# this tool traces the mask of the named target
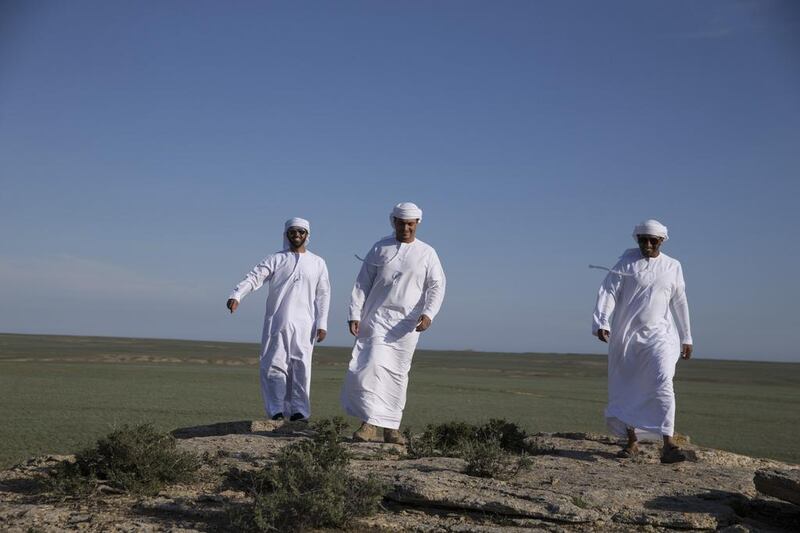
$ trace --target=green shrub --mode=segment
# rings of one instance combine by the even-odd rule
[[[381,483],[370,477],[361,480],[345,472],[350,458],[347,450],[339,441],[339,435],[345,426],[344,420],[339,417],[330,420],[322,420],[314,426],[316,433],[313,439],[295,443],[282,450],[274,463],[263,468],[252,475],[252,507],[231,513],[232,526],[239,529],[265,531],[294,531],[328,527],[341,528],[347,526],[356,516],[365,516],[376,512],[387,488]]]
[[[501,419],[491,419],[478,430],[478,437],[481,439],[497,439],[502,449],[514,453],[523,453],[526,449],[526,445],[525,441],[528,436],[527,433],[514,423]]]
[[[422,434],[409,438],[408,454],[412,457],[441,456],[461,457],[466,447],[489,440],[496,441],[502,450],[514,453],[522,453],[525,449],[525,440],[528,434],[514,423],[499,419],[492,419],[482,425],[477,425],[459,421],[453,421],[440,424],[428,424]],[[409,428],[406,433],[407,437],[412,436]]]
[[[490,438],[482,441],[470,441],[464,444],[461,456],[467,463],[466,471],[468,475],[506,480],[514,477],[522,470],[529,467],[531,463],[529,458],[524,452],[519,455],[509,452],[503,448],[501,441],[496,438]]]
[[[476,476],[509,479],[531,464],[527,455],[525,441],[527,434],[515,424],[501,419],[493,419],[482,425],[478,425],[457,421],[452,421],[437,425],[429,424],[420,435],[414,436],[407,430],[406,435],[408,442],[408,455],[413,458],[438,456],[457,457],[467,461],[466,473]]]
[[[190,453],[177,450],[175,438],[168,434],[156,431],[151,423],[133,427],[125,426],[98,440],[95,446],[76,453],[75,462],[62,462],[57,466],[50,479],[50,485],[55,492],[80,496],[90,493],[96,485],[101,483],[123,491],[141,494],[155,494],[166,484],[191,480],[200,465],[199,459]]]

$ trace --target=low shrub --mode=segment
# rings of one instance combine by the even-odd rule
[[[466,473],[476,476],[509,479],[531,464],[527,454],[525,440],[528,434],[514,423],[499,419],[493,419],[482,425],[478,425],[457,421],[452,421],[437,425],[429,424],[421,434],[414,436],[407,430],[406,435],[408,442],[408,455],[413,458],[442,456],[462,458],[467,461]]]
[[[506,480],[514,477],[521,471],[528,468],[531,464],[531,460],[526,453],[515,454],[505,450],[499,439],[493,438],[481,441],[471,441],[465,444],[461,456],[467,462],[466,471],[468,475]]]
[[[461,457],[466,446],[490,440],[496,440],[502,450],[514,453],[520,453],[525,452],[527,433],[514,423],[501,419],[492,419],[482,425],[477,425],[459,421],[453,421],[435,425],[431,424],[427,425],[421,434],[412,436],[409,428],[406,433],[407,437],[411,436],[408,447],[408,454],[412,457],[444,456]]]
[[[371,477],[361,478],[350,475],[346,470],[350,457],[348,451],[339,441],[339,435],[345,426],[344,420],[339,417],[321,421],[314,426],[316,433],[313,439],[295,443],[282,450],[274,463],[254,473],[251,477],[253,506],[231,512],[232,527],[242,530],[273,531],[296,531],[317,528],[345,528],[355,517],[368,515],[376,512],[387,489],[383,484]]]
[[[167,484],[192,480],[201,463],[195,455],[177,450],[175,438],[168,434],[156,431],[151,423],[133,427],[125,426],[98,440],[95,446],[76,453],[75,462],[61,462],[50,477],[50,488],[58,493],[80,496],[90,493],[99,484],[104,484],[122,491],[140,494],[155,494]]]

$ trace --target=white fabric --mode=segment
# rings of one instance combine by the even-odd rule
[[[635,227],[632,235],[634,240],[638,242],[638,235],[651,235],[661,237],[666,241],[668,240],[668,228],[655,219],[649,219],[639,223]]]
[[[394,218],[405,220],[413,220],[417,219],[420,223],[422,219],[422,211],[416,204],[409,202],[403,202],[395,205],[389,217],[391,227],[394,227]]]
[[[360,320],[360,327],[341,393],[342,406],[347,413],[376,426],[393,429],[399,429],[405,403],[409,372],[413,355],[420,333],[415,331],[420,316],[425,313],[432,321],[439,311],[444,297],[446,280],[439,258],[432,247],[417,239],[410,243],[401,243],[392,236],[378,241],[372,248],[363,262],[351,295],[348,320]]]
[[[310,386],[312,353],[317,329],[327,330],[330,289],[327,267],[323,259],[309,251],[298,253],[285,250],[268,256],[251,270],[228,297],[239,301],[269,281],[269,287],[262,336],[260,360],[260,376],[262,397],[267,415],[271,417],[278,413],[290,414],[300,413],[305,417],[310,416]]]
[[[291,247],[286,234],[289,229],[295,227],[304,229],[308,232],[305,243],[307,246],[310,239],[310,224],[307,220],[298,217],[294,217],[286,221],[283,234],[283,250],[287,250]]]
[[[687,301],[681,263],[661,252],[657,257],[648,259],[643,256],[637,247],[626,251],[606,277],[599,290],[593,321],[592,331],[595,335],[600,328],[610,331],[608,363],[608,403],[605,414],[610,430],[620,436],[626,436],[625,427],[633,427],[642,438],[660,438],[665,435],[672,436],[674,431],[675,400],[672,382],[682,343],[692,344]]]

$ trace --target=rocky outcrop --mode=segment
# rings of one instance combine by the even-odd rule
[[[786,470],[768,469],[760,470],[755,473],[754,482],[756,488],[761,492],[768,495],[800,506],[800,469]]]
[[[532,457],[533,465],[508,481],[468,476],[462,459],[448,458],[407,459],[403,446],[347,442],[353,457],[349,467],[355,476],[377,476],[389,487],[381,513],[357,521],[356,529],[375,531],[620,531],[721,530],[725,531],[800,530],[800,508],[758,493],[753,481],[756,472],[791,469],[789,465],[684,444],[691,461],[672,465],[660,465],[658,445],[643,444],[641,454],[633,459],[617,459],[618,445],[607,436],[585,433],[537,434],[529,439],[529,448],[545,453]],[[230,472],[248,472],[266,465],[280,449],[310,434],[306,424],[265,421],[242,421],[176,430],[180,448],[204,457],[200,479],[192,484],[171,486],[154,497],[136,497],[105,490],[93,498],[57,500],[43,490],[40,480],[62,457],[42,457],[0,473],[0,531],[213,531],[226,529],[228,509],[247,503],[247,494],[228,478]]]

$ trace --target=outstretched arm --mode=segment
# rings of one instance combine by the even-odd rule
[[[250,293],[260,288],[264,282],[270,280],[275,268],[275,262],[273,256],[268,256],[252,269],[235,288],[228,298],[226,305],[227,309],[232,313],[238,308],[239,302]]]

